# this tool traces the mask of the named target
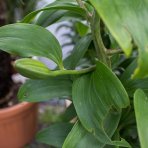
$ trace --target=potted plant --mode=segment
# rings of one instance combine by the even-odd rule
[[[21,147],[23,146],[32,140],[35,134],[37,127],[37,104],[33,103],[23,102],[24,103],[19,103],[17,99],[17,92],[20,85],[20,81],[19,83],[14,81],[12,77],[15,75],[15,71],[12,65],[14,57],[12,57],[7,53],[3,51],[0,51],[0,104],[0,118],[1,122],[0,125],[0,147],[6,148],[17,147]],[[12,2],[8,0],[4,1],[5,0],[1,0],[0,3],[0,26],[2,26],[11,23],[16,22],[16,13],[19,13],[20,17],[24,16],[26,12],[28,12],[34,8],[36,1],[28,2],[24,2],[23,4],[17,1]]]
[[[55,97],[62,97],[70,99],[72,103],[65,113],[63,123],[58,123],[51,126],[38,133],[37,138],[39,141],[56,147],[71,148],[87,148],[91,147],[95,148],[110,147],[138,147],[146,148],[148,143],[147,138],[147,126],[148,122],[147,115],[148,111],[147,104],[148,81],[147,77],[148,73],[147,66],[147,27],[146,23],[148,10],[148,4],[145,0],[140,1],[136,0],[128,1],[114,0],[110,1],[106,0],[81,0],[66,2],[63,0],[58,0],[42,9],[33,12],[29,14],[19,23],[4,26],[0,28],[0,48],[9,53],[23,57],[15,62],[15,66],[18,72],[24,76],[30,78],[21,88],[18,94],[19,98],[26,101],[33,102],[45,101]],[[62,50],[56,38],[47,30],[41,26],[46,27],[58,21],[68,20],[69,18],[80,21],[78,29],[82,36],[76,44],[71,54],[64,61],[62,58]],[[57,64],[57,68],[53,70],[49,69],[46,65],[39,61],[31,59],[32,56],[45,57],[52,60]],[[42,12],[35,22],[31,22],[39,12]],[[73,123],[68,122],[75,117],[76,117]]]

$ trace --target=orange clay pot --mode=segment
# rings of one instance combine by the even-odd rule
[[[37,104],[33,103],[30,103],[25,102],[21,103],[5,109],[0,109],[0,148],[22,148],[34,138],[36,132],[37,126]]]

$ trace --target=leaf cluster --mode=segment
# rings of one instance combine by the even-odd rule
[[[68,99],[72,101],[71,106],[67,109],[63,115],[62,123],[57,123],[42,131],[37,135],[37,139],[41,142],[57,147],[70,148],[103,148],[112,147],[116,148],[121,147],[139,147],[146,148],[148,143],[147,138],[148,129],[147,107],[148,81],[147,77],[148,73],[147,64],[147,48],[148,28],[146,24],[148,9],[148,4],[147,0],[123,0],[114,0],[110,1],[106,0],[88,0],[84,1],[80,0],[75,1],[71,0],[68,2],[64,0],[58,0],[41,9],[30,13],[19,23],[4,26],[0,28],[0,48],[5,51],[12,54],[18,55],[23,58],[16,61],[15,66],[19,73],[30,78],[21,88],[18,94],[20,100],[34,102],[45,101],[57,97]],[[44,28],[57,22],[68,20],[77,20],[77,32],[81,38],[76,43],[70,55],[65,59],[62,58],[62,49],[58,41],[55,36]],[[57,64],[57,68],[53,70],[49,69],[46,65],[39,61],[30,59],[31,56],[45,57],[53,61]],[[40,15],[36,18],[39,13]]]

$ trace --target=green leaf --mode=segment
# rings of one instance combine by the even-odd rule
[[[147,23],[148,17],[147,19],[148,9],[148,1],[146,0],[140,0],[142,1],[136,0],[108,0],[89,0],[93,5],[96,9],[96,10],[110,31],[111,33],[127,55],[131,55],[130,54],[132,50],[132,40],[134,40],[135,44],[138,46],[139,52],[138,66],[134,73],[133,77],[137,78],[140,77],[144,77],[148,76],[148,64],[147,66],[148,60],[148,51],[147,53],[148,48],[147,44],[148,32],[148,27]]]
[[[66,110],[61,116],[61,118],[63,122],[69,122],[70,121],[77,116],[75,109],[73,104],[72,103],[69,107],[68,106]]]
[[[56,1],[58,2],[55,2],[51,4],[46,7],[32,12],[25,17],[25,18],[21,21],[27,23],[32,21],[36,16],[39,12],[53,10],[57,10],[55,11],[60,10],[68,10],[76,13],[79,14],[84,17],[86,16],[86,14],[85,10],[81,8],[77,5],[72,3],[64,2]]]
[[[121,80],[123,84],[126,89],[127,92],[130,97],[134,97],[133,96],[135,92],[138,88],[142,89],[147,95],[148,93],[148,78],[138,79],[131,79],[132,75],[133,72],[137,65],[137,60],[133,59],[135,60],[132,60],[131,64],[128,63],[128,65],[123,74],[121,75],[120,80]]]
[[[67,0],[55,0],[58,1],[63,2],[67,2]],[[75,2],[75,0],[69,0],[69,2]]]
[[[45,27],[46,27],[53,24],[57,22],[64,21],[65,21],[65,17],[68,22],[68,19],[81,19],[83,18],[80,13],[79,15],[77,12],[69,10],[62,10],[58,9],[58,10],[59,11],[50,9],[42,12],[41,13],[35,20],[35,24]],[[50,7],[51,4],[47,6],[45,7]]]
[[[134,97],[134,107],[135,109],[136,119],[138,130],[139,137],[141,145],[141,148],[147,148],[148,144],[148,139],[147,141],[148,137],[148,98],[144,93],[142,90],[139,89],[135,92]]]
[[[134,61],[130,64],[129,65],[125,70],[123,74],[121,75],[120,80],[124,83],[125,83],[129,80],[130,80],[135,69],[137,65],[137,60],[132,60]]]
[[[81,37],[86,35],[88,33],[89,27],[81,22],[76,22],[75,26],[77,31]]]
[[[97,147],[101,148],[102,144],[100,144],[94,136],[83,128],[83,127],[80,122],[77,122],[74,126],[71,131],[68,135],[65,141],[64,142],[63,147],[61,148],[99,148]]]
[[[61,67],[62,67],[62,51],[58,41],[57,40],[50,32],[45,29],[41,27],[36,25],[20,23],[15,23],[17,24],[5,25],[7,26],[0,27],[0,49],[1,49],[9,53],[21,56],[22,57],[28,57],[37,56],[46,57],[52,60],[56,63]]]
[[[15,65],[15,67],[20,74],[26,77],[33,79],[44,79],[48,77],[49,77],[50,70],[46,65],[39,61],[27,58],[22,58],[24,59],[16,60]]]
[[[68,123],[58,123],[56,124],[50,125],[49,127],[44,129],[39,132],[38,132],[36,137],[37,141],[43,143],[53,146],[58,147],[62,147],[63,144],[68,134],[72,128],[72,124]]]
[[[75,68],[79,62],[80,60],[84,55],[88,49],[89,46],[92,40],[92,37],[89,35],[86,36],[81,38],[76,44],[70,56],[65,59],[64,62],[64,66],[68,69],[75,69]]]
[[[121,55],[117,54],[113,55],[110,57],[111,66],[112,70],[115,70],[119,65],[121,60],[120,59]]]
[[[134,94],[137,89],[139,88],[142,89],[148,96],[148,78],[142,78],[144,79],[139,79],[131,80],[127,81],[124,85],[126,89],[126,91],[127,91],[129,96],[132,97],[133,97]]]
[[[102,143],[97,140],[95,136],[87,131],[82,125],[79,121],[76,123],[75,124],[71,131],[68,135],[65,141],[64,142],[63,146],[62,148],[88,148],[92,147],[93,148],[102,148],[106,145]],[[122,142],[122,146],[127,147],[129,147],[129,145],[126,141],[122,140],[123,144]],[[121,143],[120,144],[121,146]]]
[[[71,96],[71,92],[72,82],[69,77],[49,77],[51,78],[40,80],[28,80],[20,89],[18,94],[18,98],[22,101],[34,102],[38,102],[47,100],[52,99],[57,97],[66,96]]]
[[[98,140],[105,144],[116,145],[121,145],[125,142],[121,141],[111,141],[110,137],[113,135],[118,125],[122,108],[125,108],[130,104],[128,96],[124,88],[118,78],[112,73],[110,69],[100,62],[97,62],[97,64],[95,72],[91,73],[92,74],[85,75],[77,79],[74,83],[72,93],[73,102],[76,109],[76,111],[80,120],[82,124],[88,131],[92,133],[96,136]],[[112,119],[110,122],[104,122],[109,120],[109,118]],[[110,125],[106,127],[106,123],[110,123]],[[112,116],[111,118],[109,117]]]
[[[46,10],[48,11],[43,11],[39,16],[35,22],[35,24],[45,27],[49,26],[49,25],[53,24],[58,21],[58,20],[64,16],[65,16],[65,15],[67,11],[65,10],[55,11],[57,10]]]

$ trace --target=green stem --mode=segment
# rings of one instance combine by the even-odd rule
[[[80,0],[76,0],[80,7],[85,9],[83,2]]]
[[[90,22],[92,15],[87,9],[82,1],[83,0],[76,0],[79,6],[85,10],[87,14],[87,18],[86,18],[88,22]]]
[[[52,76],[68,75],[70,74],[73,75],[84,74],[92,71],[95,70],[96,66],[93,66],[91,67],[79,70],[60,70],[52,71],[47,75]]]
[[[107,55],[111,55],[121,53],[122,53],[124,52],[120,49],[115,49],[113,50],[108,50],[106,51]]]
[[[106,49],[103,43],[101,35],[101,31],[99,30],[101,30],[100,25],[100,19],[96,12],[95,11],[91,22],[91,29],[94,43],[96,51],[97,56],[99,60],[106,64],[108,64],[106,52]]]
[[[98,59],[104,63],[108,65],[107,55],[106,52],[106,48],[104,46],[101,35],[100,28],[100,19],[96,12],[95,11],[93,15],[89,13],[89,12],[82,1],[83,0],[76,0],[79,5],[79,6],[85,10],[86,10],[87,14],[87,21],[90,23],[92,34],[95,47]]]
[[[64,65],[63,67],[63,63],[59,65],[59,69],[61,70],[65,70]]]

